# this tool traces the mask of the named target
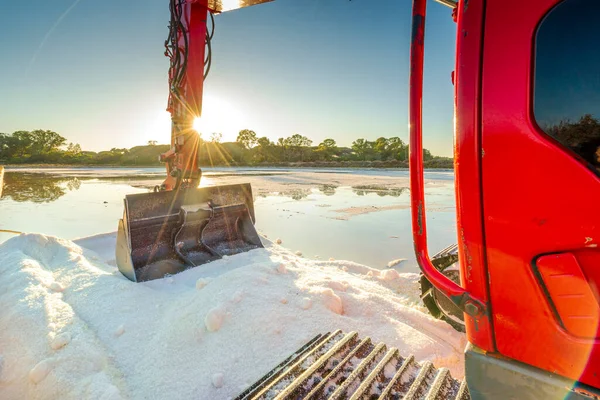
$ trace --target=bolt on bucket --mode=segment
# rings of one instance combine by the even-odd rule
[[[116,259],[119,270],[129,279],[136,282],[158,279],[223,257],[249,251],[263,246],[254,226],[255,219],[252,193],[250,184],[236,184],[184,190],[127,195],[124,201],[125,207],[123,219],[120,220],[117,238]]]

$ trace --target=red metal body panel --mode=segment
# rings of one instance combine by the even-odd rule
[[[458,9],[456,68],[455,73],[455,139],[454,146],[456,198],[457,204],[457,227],[462,286],[487,305],[493,313],[493,304],[489,304],[488,279],[484,244],[481,169],[481,139],[479,110],[481,94],[481,68],[484,4],[483,1],[462,2]],[[492,325],[489,319],[477,319],[465,314],[465,321],[468,340],[478,347],[487,351],[495,351]]]
[[[536,260],[535,264],[540,274],[551,301],[557,312],[557,316],[567,331],[576,336],[584,338],[593,338],[597,336],[597,332],[600,313],[600,307],[576,257],[571,253],[561,253],[542,256]]]
[[[411,210],[414,245],[418,263],[423,273],[431,283],[455,304],[475,319],[475,323],[487,324],[489,320],[489,313],[486,305],[435,268],[430,259],[427,248],[426,216],[424,196],[422,129],[422,103],[423,81],[424,44],[426,0],[415,0],[413,4],[413,11],[410,68],[410,108],[409,112],[410,124],[410,160]]]
[[[580,338],[565,330],[557,319],[545,292],[536,275],[533,263],[537,257],[548,253],[586,251],[579,263],[592,288],[600,285],[600,252],[593,248],[600,238],[600,213],[597,208],[600,195],[600,179],[541,131],[534,122],[532,114],[532,80],[534,33],[539,22],[558,0],[541,0],[526,2],[519,0],[487,1],[485,13],[482,108],[482,167],[485,240],[496,346],[502,355],[600,388],[600,340]]]
[[[424,199],[422,128],[423,65],[424,57],[424,44],[425,22],[426,0],[415,0],[413,7],[412,36],[411,40],[410,75],[410,168],[411,202],[413,235],[415,248],[418,264],[428,278],[439,289],[448,297],[459,304],[466,293],[464,289],[439,272],[432,264],[427,249],[426,218]]]

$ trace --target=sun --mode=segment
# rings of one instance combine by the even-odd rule
[[[246,128],[244,125],[245,118],[242,112],[232,103],[223,99],[212,96],[205,96],[203,102],[203,107],[202,116],[195,119],[193,125],[194,129],[199,132],[204,140],[210,140],[212,133],[222,133],[222,142],[231,142],[236,140],[239,131]]]

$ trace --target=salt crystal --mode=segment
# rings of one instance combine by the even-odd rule
[[[60,334],[54,337],[55,338],[51,341],[50,345],[53,350],[57,350],[65,346],[70,343],[71,339],[71,334],[68,332],[64,332]]]
[[[347,289],[349,285],[345,282],[332,281],[328,282],[328,284],[329,287],[334,290],[341,291],[345,292]]]
[[[60,283],[56,282],[52,282],[49,287],[52,291],[57,292],[62,292],[64,289]]]
[[[407,260],[404,258],[399,258],[401,259],[396,259],[389,262],[388,262],[387,266],[390,268],[395,266]]]
[[[215,388],[220,388],[223,386],[224,380],[224,375],[221,373],[214,373],[212,377],[212,383]]]
[[[277,267],[277,272],[281,274],[283,274],[287,273],[287,269],[285,265],[283,264],[279,264]]]
[[[301,300],[300,307],[305,310],[307,310],[311,308],[312,306],[312,301],[310,298],[306,297]]]
[[[196,282],[196,289],[200,290],[201,289],[205,287],[209,282],[210,281],[205,278],[199,278]]]
[[[235,292],[232,298],[232,302],[237,304],[238,303],[242,300],[244,293],[242,290],[239,290]]]
[[[223,322],[224,316],[224,312],[221,308],[217,307],[210,310],[207,314],[205,318],[205,325],[208,331],[213,332],[218,331],[221,327]]]
[[[114,335],[118,337],[121,336],[125,331],[124,325],[120,325],[116,330]]]
[[[123,398],[122,397],[118,389],[113,385],[109,385],[104,392],[100,397],[99,400],[120,400]]]
[[[333,312],[340,315],[343,314],[343,305],[342,301],[340,297],[334,293],[332,289],[326,289],[323,291],[324,305]]]
[[[52,361],[49,359],[45,359],[32,368],[29,373],[29,377],[30,381],[36,384],[44,380],[52,368]]]
[[[400,277],[399,274],[396,270],[392,269],[387,269],[380,272],[380,278],[385,281],[389,281],[397,279]]]
[[[390,362],[391,363],[386,364],[384,368],[384,374],[385,378],[390,379],[392,379],[394,376],[396,372],[396,368],[394,364]]]

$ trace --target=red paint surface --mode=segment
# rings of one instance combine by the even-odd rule
[[[487,286],[488,278],[486,266],[483,222],[481,168],[481,139],[479,107],[481,95],[481,54],[484,7],[482,1],[470,1],[468,8],[461,4],[458,9],[455,97],[455,137],[454,148],[457,210],[457,227],[462,286],[475,297],[486,303],[492,313],[494,305],[490,303]],[[468,340],[478,347],[490,352],[495,351],[492,326],[489,318],[481,318],[477,319],[465,314],[465,321]]]
[[[560,253],[538,257],[535,263],[548,293],[550,302],[557,312],[557,317],[569,333],[582,338],[595,338],[598,334],[597,330],[600,314],[600,306],[576,257],[573,253]]]
[[[424,195],[422,136],[422,108],[423,74],[424,44],[426,0],[415,0],[413,4],[413,15],[411,44],[410,73],[410,108],[409,112],[410,124],[410,163],[411,207],[414,244],[418,264],[425,275],[438,289],[459,306],[463,306],[467,303],[475,307],[482,315],[476,319],[487,319],[484,315],[486,311],[485,306],[481,301],[468,295],[467,291],[437,270],[431,262],[427,248],[426,217]]]
[[[482,115],[482,180],[485,240],[495,340],[498,351],[506,356],[596,387],[600,387],[600,340],[583,339],[564,329],[554,315],[551,304],[534,272],[533,261],[540,255],[562,252],[585,253],[579,264],[592,290],[600,283],[600,251],[589,246],[598,243],[600,236],[600,179],[544,134],[535,124],[532,113],[532,85],[534,33],[540,20],[559,1],[555,0],[541,0],[526,2],[519,0],[487,1],[486,9],[483,70]],[[458,191],[468,191],[467,186]]]

